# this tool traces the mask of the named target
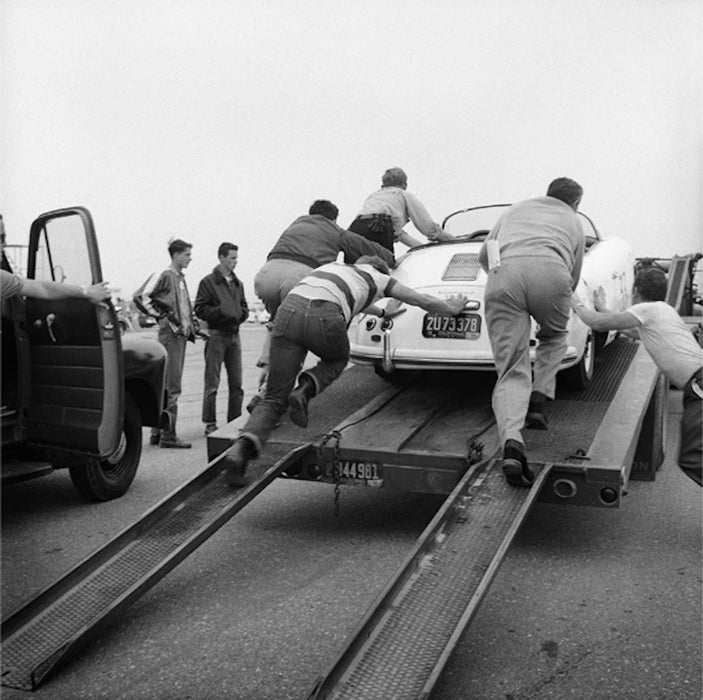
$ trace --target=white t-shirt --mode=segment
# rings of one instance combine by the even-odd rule
[[[703,367],[703,349],[699,346],[690,330],[673,307],[662,301],[644,302],[633,305],[626,310],[637,318],[641,324],[637,329],[640,339],[653,360],[670,381],[680,389],[684,387],[693,374]]]

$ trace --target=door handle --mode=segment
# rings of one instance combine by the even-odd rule
[[[46,321],[47,329],[51,340],[53,343],[57,343],[53,330],[53,325],[56,321],[56,317],[54,313],[47,314]]]

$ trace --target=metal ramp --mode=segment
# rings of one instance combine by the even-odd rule
[[[537,497],[552,465],[531,465],[538,473],[532,488],[524,489],[509,486],[499,468],[500,460],[492,459],[478,464],[467,473],[422,535],[414,553],[403,566],[400,573],[381,595],[329,670],[318,682],[309,699],[390,700],[429,697],[449,657],[478,608],[512,541]]]
[[[194,479],[168,497],[134,524],[34,599],[2,622],[2,685],[27,690],[35,689],[51,672],[60,660],[106,625],[124,608],[147,591],[273,481],[286,467],[293,454],[271,455],[275,465],[267,470],[264,463],[251,468],[252,483],[245,489],[235,492],[226,485],[218,459]]]
[[[357,410],[379,393],[383,383],[370,378],[368,369],[356,368],[345,373],[338,384],[347,391],[345,403],[336,402],[331,392],[317,407],[318,418],[305,432],[282,425],[282,432],[290,433],[290,441],[266,445],[259,460],[252,462],[247,471],[252,481],[247,488],[235,492],[226,484],[220,464],[223,454],[236,435],[220,437],[220,448],[205,470],[154,507],[136,522],[33,599],[2,621],[2,686],[29,690],[35,689],[49,676],[63,658],[108,624],[127,606],[151,588],[278,477],[310,447],[309,436],[329,430],[351,411]]]

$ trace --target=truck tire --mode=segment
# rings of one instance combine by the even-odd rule
[[[595,365],[596,345],[596,335],[593,331],[589,331],[586,340],[584,351],[581,358],[577,364],[567,369],[561,371],[557,377],[561,388],[573,390],[585,390],[589,385],[592,379]]]
[[[72,482],[80,494],[92,501],[108,501],[122,496],[127,492],[136,474],[142,452],[142,429],[140,412],[131,394],[126,394],[123,427],[119,447],[113,456],[100,460],[91,460],[83,464],[70,467],[69,471]]]

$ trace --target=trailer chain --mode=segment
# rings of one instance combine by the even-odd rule
[[[323,449],[330,440],[334,440],[333,447],[333,451],[332,474],[334,482],[334,513],[335,517],[339,517],[341,470],[341,462],[339,458],[341,434],[340,430],[334,430],[324,436],[319,447]]]

